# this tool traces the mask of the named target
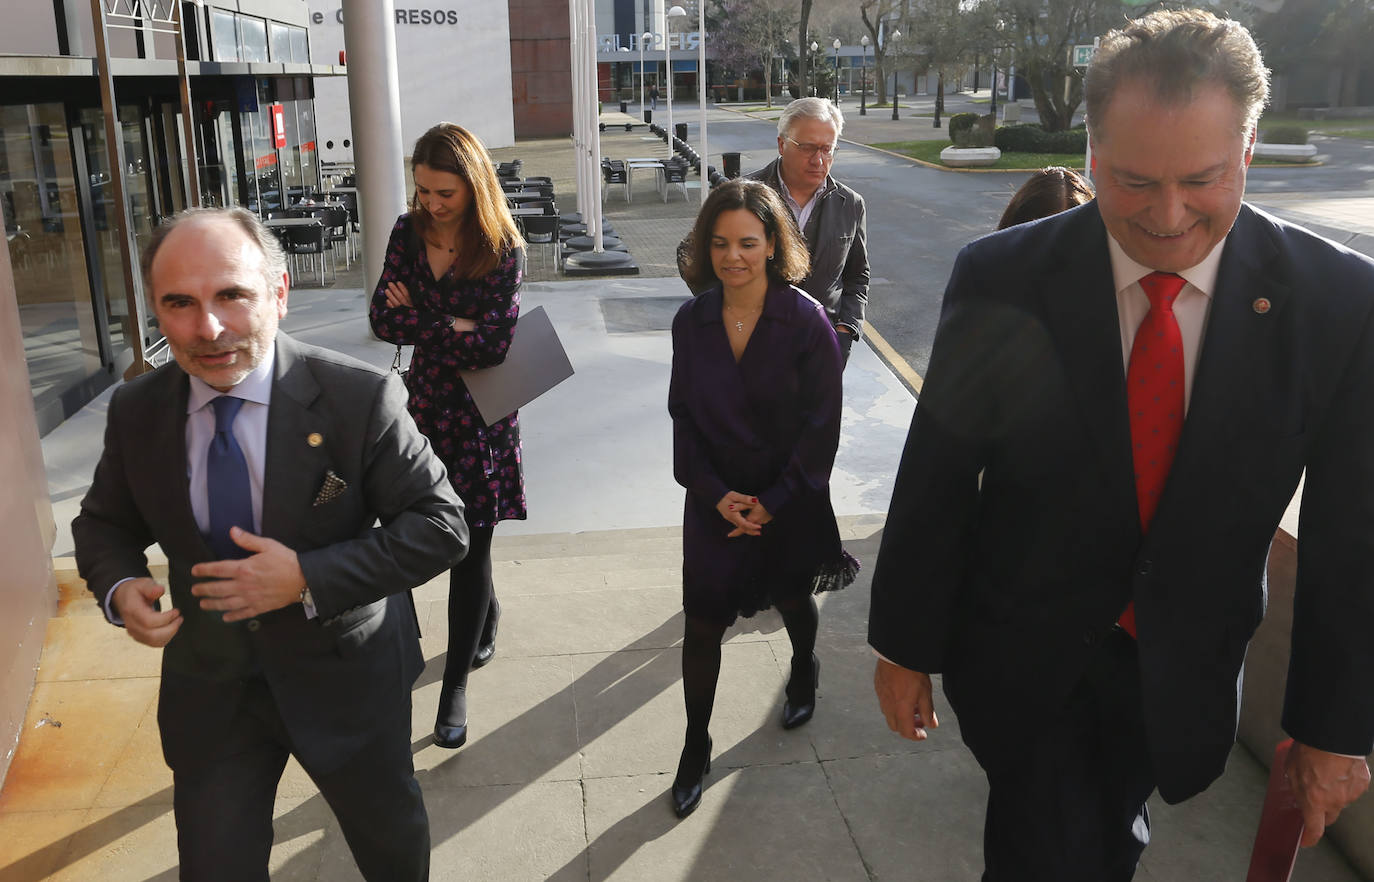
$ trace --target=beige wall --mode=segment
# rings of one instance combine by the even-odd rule
[[[0,785],[18,741],[34,681],[48,618],[55,611],[56,592],[50,555],[55,533],[25,357],[8,248],[0,249],[0,486],[5,489],[0,495]]]

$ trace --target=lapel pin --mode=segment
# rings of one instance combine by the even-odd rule
[[[1256,314],[1263,315],[1270,311],[1272,305],[1270,300],[1264,297],[1260,297],[1253,300],[1252,307]]]
[[[313,448],[317,448],[321,446],[323,442],[323,436],[317,432],[312,432],[307,437],[307,444]]]

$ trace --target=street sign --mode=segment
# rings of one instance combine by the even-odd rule
[[[1074,67],[1087,67],[1089,64],[1096,50],[1096,45],[1075,45],[1072,50],[1072,62]]]

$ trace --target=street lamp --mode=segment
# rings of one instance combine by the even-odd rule
[[[832,43],[834,51],[834,101],[837,106],[839,102],[838,79],[838,60],[839,50],[841,46],[841,42],[839,38],[835,38]]]
[[[617,76],[615,84],[615,101],[620,102],[620,95],[624,93],[620,84],[623,81]],[[628,54],[632,51],[628,46],[620,46],[617,51]],[[616,67],[618,72],[623,72],[623,63],[617,63]],[[633,76],[631,86],[633,87]],[[628,104],[628,100],[624,103]]]
[[[681,5],[673,5],[666,14],[665,32],[665,65],[667,69],[667,118],[668,122],[667,135],[667,154],[669,160],[675,156],[674,144],[675,132],[673,120],[673,74],[671,66],[671,47],[672,19],[685,17],[687,13]]]
[[[892,120],[897,121],[899,117],[897,90],[897,73],[896,44],[902,36],[900,30],[894,30],[890,35],[887,41],[886,52],[892,57],[893,75],[892,106]]]
[[[870,40],[866,34],[861,37],[862,57],[861,90],[861,102],[860,115],[866,115],[866,55]]]
[[[704,204],[709,194],[709,147],[707,125],[707,75],[705,45],[706,32],[704,14],[705,0],[698,0],[698,75],[700,125],[699,138],[701,146],[698,169],[701,202]]]
[[[809,48],[811,53],[811,58],[807,59],[811,62],[811,71],[812,87],[811,92],[812,96],[816,96],[818,91],[816,81],[816,72],[814,62],[814,57],[820,45],[814,40],[810,44]]]
[[[645,121],[645,110],[644,87],[645,70],[644,65],[644,47],[646,43],[651,43],[653,39],[653,34],[647,31],[640,35],[639,42],[639,47],[640,101],[641,121]]]

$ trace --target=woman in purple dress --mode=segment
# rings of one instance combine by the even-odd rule
[[[839,439],[842,361],[835,331],[822,306],[793,284],[808,273],[807,249],[778,194],[760,181],[736,180],[715,189],[699,213],[686,269],[692,289],[705,291],[681,307],[673,323],[673,362],[668,404],[674,426],[674,477],[685,487],[683,601],[686,620],[682,664],[687,723],[685,743],[672,789],[673,809],[682,818],[698,806],[712,748],[708,729],[719,671],[723,633],[737,619],[774,605],[783,618],[793,650],[782,720],[784,729],[799,727],[813,716],[820,668],[815,646],[819,616],[813,593],[845,587],[852,581],[859,565],[843,551],[827,486]]]
[[[467,739],[466,683],[469,670],[486,663],[492,655],[500,608],[493,595],[490,546],[496,522],[527,517],[517,413],[486,426],[458,371],[488,368],[504,361],[517,320],[525,257],[523,243],[485,148],[476,137],[457,125],[441,122],[416,142],[412,162],[415,192],[410,212],[400,217],[394,226],[370,310],[371,327],[381,339],[400,345],[415,345],[407,381],[410,413],[447,468],[451,482],[464,503],[472,540],[466,557],[450,571],[448,650],[433,739],[440,747],[459,748]]]

